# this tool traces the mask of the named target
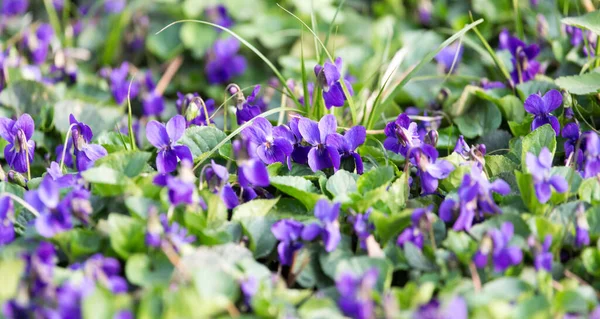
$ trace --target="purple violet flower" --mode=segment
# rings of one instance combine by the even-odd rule
[[[580,137],[581,136],[579,124],[574,122],[565,125],[562,130],[561,136],[566,139],[564,143],[564,149],[566,158],[569,159],[570,157],[577,156],[575,162],[577,163],[577,167],[580,167],[583,161],[583,150],[581,149],[578,150],[577,154],[573,154],[574,152]]]
[[[553,256],[551,252],[549,251],[552,243],[552,235],[546,235],[542,244],[542,245],[537,244],[533,237],[530,237],[530,245],[534,252],[534,264],[536,271],[544,270],[548,272],[552,272],[552,266]]]
[[[319,123],[306,118],[300,118],[298,125],[298,129],[305,141],[311,145],[312,147],[308,154],[308,164],[313,172],[333,167],[336,172],[340,165],[340,155],[335,145],[327,145],[327,137],[331,134],[336,133],[337,125],[335,116],[329,114],[322,117]]]
[[[482,241],[480,248],[473,258],[475,265],[479,268],[483,268],[488,264],[489,256],[491,255],[496,273],[497,272],[502,272],[511,266],[520,264],[523,258],[522,250],[517,246],[510,246],[509,243],[513,236],[514,232],[514,225],[508,221],[501,225],[501,230],[495,229],[488,231],[487,235]]]
[[[437,150],[432,146],[424,143],[419,150],[418,154],[415,154],[418,171],[421,181],[421,194],[431,194],[435,193],[438,187],[439,180],[448,177],[450,173],[454,170],[454,166],[449,162],[445,160],[439,160]]]
[[[38,189],[34,191],[29,191],[25,193],[25,200],[41,214],[35,219],[35,226],[39,234],[44,237],[49,238],[53,237],[55,234],[63,232],[73,228],[70,212],[69,208],[70,204],[67,199],[60,201],[60,192],[58,184],[55,183],[50,176],[45,176],[40,184]]]
[[[2,9],[1,13],[6,16],[9,17],[15,16],[22,15],[26,12],[29,4],[28,0],[4,0],[2,3]]]
[[[534,115],[534,119],[531,125],[531,129],[532,131],[546,124],[550,124],[558,136],[560,132],[560,124],[555,116],[550,113],[556,109],[562,104],[563,98],[561,93],[556,90],[549,90],[543,97],[538,94],[533,94],[528,97],[524,103],[524,107],[527,112]]]
[[[244,279],[240,282],[240,288],[242,292],[244,299],[244,303],[247,307],[251,308],[251,305],[252,299],[259,289],[260,283],[257,278],[251,276]]]
[[[386,137],[384,144],[385,149],[392,151],[392,152],[400,154],[406,158],[408,155],[410,149],[419,147],[423,144],[418,133],[418,124],[410,121],[408,115],[404,114],[400,114],[396,120],[387,124],[384,130]]]
[[[123,11],[126,5],[126,0],[105,0],[104,5],[104,9],[106,13],[113,14],[117,14]]]
[[[584,247],[590,244],[589,229],[589,225],[587,219],[586,213],[585,213],[583,205],[579,205],[579,206],[576,212],[575,233],[575,245],[579,248]]]
[[[214,194],[218,193],[227,207],[228,209],[232,209],[239,205],[239,200],[230,183],[229,182],[229,173],[226,167],[215,163],[214,160],[211,160],[211,165],[206,167],[205,172],[206,179],[210,189]]]
[[[116,103],[120,105],[127,99],[130,84],[128,80],[129,70],[129,65],[127,62],[123,62],[119,67],[111,70],[104,69],[108,74],[103,75],[108,78],[111,91]],[[139,83],[135,81],[131,83],[130,99],[136,98],[139,92]]]
[[[444,73],[449,73],[451,70],[453,74],[460,63],[462,59],[463,51],[463,47],[460,43],[456,42],[448,46],[443,49],[437,54],[435,58],[438,63],[441,67]],[[454,69],[452,67],[454,63]]]
[[[146,244],[153,247],[160,247],[163,241],[167,242],[172,245],[178,252],[183,245],[193,243],[196,239],[196,237],[188,234],[187,229],[181,226],[177,222],[173,222],[170,226],[167,216],[164,214],[157,216],[155,212],[148,217],[148,226],[145,238]]]
[[[456,296],[448,302],[443,306],[440,303],[437,299],[433,299],[426,304],[420,306],[414,314],[413,319],[468,319],[468,310],[467,305],[464,299],[460,296]]]
[[[105,257],[101,254],[97,253],[86,260],[82,267],[85,277],[95,282],[103,283],[113,293],[118,294],[127,292],[128,286],[127,281],[120,275],[121,271],[121,267],[119,262],[117,259],[109,257]]]
[[[22,173],[27,172],[34,158],[35,142],[31,139],[34,132],[34,122],[30,115],[25,113],[19,117],[16,121],[8,118],[0,118],[0,136],[8,142],[8,144],[4,150],[4,155],[8,165],[16,171]]]
[[[292,264],[296,251],[302,248],[304,244],[300,241],[303,232],[304,226],[303,224],[292,219],[285,219],[277,222],[271,227],[271,231],[276,239],[280,241],[277,247],[280,263],[284,266],[288,266]]]
[[[343,136],[338,133],[334,133],[327,136],[325,144],[334,146],[341,155],[341,159],[353,157],[357,173],[362,175],[364,170],[362,158],[355,150],[366,141],[366,130],[363,126],[355,126],[345,132]]]
[[[77,169],[81,172],[93,167],[95,161],[107,155],[107,151],[101,145],[95,144],[89,144],[94,136],[90,127],[84,123],[77,121],[73,115],[71,114],[69,118],[70,123],[72,126],[71,132]]]
[[[475,220],[483,220],[486,213],[493,214],[499,214],[502,212],[493,200],[492,191],[502,195],[510,194],[510,187],[503,179],[497,179],[491,184],[478,167],[474,166],[471,173],[464,175],[462,182],[458,190],[458,201],[448,198],[443,201],[439,209],[439,215],[442,220],[446,222],[451,222],[454,218],[455,212],[459,213],[458,218],[455,220],[453,228],[456,231],[462,230],[469,231]]]
[[[284,164],[288,163],[291,154],[293,150],[293,146],[289,138],[288,129],[280,126],[273,128],[272,124],[266,119],[262,117],[258,117],[253,121],[252,125],[246,128],[242,133],[244,137],[249,142],[247,147],[249,155],[253,158],[259,158],[264,164],[271,164],[277,162]]]
[[[53,29],[50,24],[42,23],[37,28],[34,34],[30,33],[26,33],[23,39],[23,43],[29,51],[31,55],[32,60],[34,64],[39,65],[45,62],[48,54],[50,43],[54,35]]]
[[[551,176],[552,162],[552,154],[545,146],[540,152],[539,157],[537,157],[533,154],[528,152],[526,156],[526,162],[528,170],[533,176],[534,186],[536,195],[540,203],[544,204],[550,199],[552,192],[551,187],[553,187],[557,192],[562,193],[568,190],[569,185],[563,176],[557,175]]]
[[[333,64],[329,62],[325,62],[324,66],[318,65],[314,66],[314,72],[317,78],[317,84],[323,89],[323,100],[324,98],[326,108],[329,109],[333,106],[336,107],[342,107],[347,99],[342,87],[341,81],[344,81],[349,94],[353,96],[353,91],[351,83],[347,80],[341,78],[342,62],[341,58],[339,56]]]
[[[245,99],[244,99],[242,103],[238,104],[236,112],[236,117],[238,125],[243,124],[260,115],[262,111],[259,103],[260,99],[256,97],[260,89],[260,85],[256,85],[253,90],[251,94]],[[240,92],[235,94],[242,94]]]
[[[310,145],[305,145],[302,143],[303,139],[302,135],[299,129],[299,125],[300,117],[295,116],[290,119],[288,123],[289,128],[292,133],[291,137],[292,137],[293,144],[294,148],[291,154],[291,157],[294,162],[301,164],[308,164],[308,154],[312,148]]]
[[[584,43],[583,32],[580,28],[576,27],[577,26],[564,25],[564,28],[565,32],[570,40],[571,46],[576,47]]]
[[[205,13],[209,21],[213,23],[221,26],[227,28],[231,27],[234,23],[232,18],[230,17],[226,8],[224,5],[215,5],[217,6],[210,7],[205,10]]]
[[[145,81],[147,93],[143,95],[142,101],[143,111],[144,115],[149,116],[158,116],[164,111],[165,105],[164,99],[155,89],[155,85],[153,81],[151,72],[149,70],[145,76]]]
[[[540,63],[534,60],[540,52],[540,47],[536,44],[527,45],[523,41],[516,37],[511,36],[507,30],[503,30],[500,35],[499,39],[500,45],[500,49],[505,49],[509,51],[512,56],[511,60],[513,65],[513,70],[511,73],[512,81],[517,84],[529,81],[535,78],[536,74],[540,73]]]
[[[59,188],[63,188],[70,187],[75,185],[77,181],[77,176],[73,174],[64,174],[60,167],[59,163],[52,161],[50,167],[46,169],[47,172],[54,182],[56,182]]]
[[[364,319],[375,318],[375,304],[372,297],[372,292],[377,282],[378,276],[378,271],[375,267],[363,272],[362,276],[358,277],[351,273],[344,273],[336,279],[336,287],[340,295],[338,301],[338,305],[344,315],[356,319]]]
[[[192,168],[193,164],[185,159],[181,164],[182,166],[178,178],[169,174],[157,174],[153,180],[153,183],[159,186],[166,187],[168,188],[168,197],[172,205],[176,206],[181,204],[188,205],[192,205],[197,204],[204,209],[207,208],[203,199],[199,197],[196,191],[195,178]]]
[[[249,201],[257,197],[255,188],[260,187],[266,187],[270,185],[269,175],[266,166],[261,161],[251,159],[239,164],[238,171],[238,180],[239,184],[242,189],[242,195],[245,201]]]
[[[320,199],[316,204],[314,208],[314,215],[319,219],[320,223],[313,223],[305,226],[302,232],[302,239],[306,241],[311,241],[320,236],[327,252],[331,252],[335,250],[341,240],[341,235],[339,227],[338,217],[340,212],[341,203],[330,204],[328,200],[324,199]]]
[[[14,220],[14,207],[12,202],[10,198],[6,196],[2,196],[4,197],[0,197],[0,247],[4,246],[10,243],[14,240],[15,236],[14,226],[12,221]]]
[[[150,143],[159,149],[156,159],[156,165],[159,173],[169,173],[175,171],[179,159],[181,161],[186,160],[193,162],[193,156],[188,146],[177,144],[185,132],[186,126],[186,122],[184,117],[180,115],[176,115],[168,121],[166,126],[159,122],[153,120],[149,122],[146,127],[146,136]]]
[[[414,210],[411,215],[411,225],[404,229],[397,239],[396,244],[403,248],[406,242],[410,242],[420,249],[424,248],[423,247],[425,237],[423,231],[427,231],[428,228],[431,227],[429,220],[429,214],[431,214],[432,206],[425,208],[418,208]]]
[[[586,133],[585,134],[585,146],[583,172],[583,177],[586,178],[597,176],[600,174],[600,139],[597,133],[591,131]]]
[[[367,249],[366,240],[371,234],[374,230],[374,224],[369,221],[369,219],[372,209],[369,209],[363,214],[352,215],[348,216],[348,222],[352,224],[354,231],[358,238],[360,245],[361,249]]]
[[[246,59],[242,56],[237,54],[240,48],[240,42],[234,38],[229,38],[221,40],[217,40],[212,48],[208,51],[205,71],[209,84],[224,84],[230,82],[233,77],[238,76],[244,73],[246,69]]]

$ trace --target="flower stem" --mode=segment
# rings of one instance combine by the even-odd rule
[[[17,196],[14,194],[7,192],[2,192],[1,194],[0,192],[0,197],[5,196],[6,196],[12,199],[20,204],[38,218],[41,214],[34,208],[29,204],[21,198]]]
[[[481,281],[478,273],[474,263],[472,262],[470,262],[469,266],[469,270],[470,270],[475,292],[479,292],[481,289]]]
[[[131,87],[133,82],[135,78],[135,74],[134,74],[129,84],[128,89],[127,97],[128,111],[128,129],[130,141],[131,150],[136,150],[136,147],[135,138],[132,125],[133,125],[132,120],[132,111],[130,98],[131,92]]]
[[[63,146],[62,154],[61,157],[60,168],[61,172],[62,172],[64,165],[64,159],[65,159],[68,142],[71,132],[72,128],[77,124],[71,124],[66,134],[65,140]]]

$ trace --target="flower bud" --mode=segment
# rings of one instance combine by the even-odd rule
[[[424,142],[425,140],[425,143],[430,145],[434,147],[436,147],[437,144],[439,139],[439,135],[437,131],[435,130],[430,130],[425,137]]]
[[[28,189],[27,184],[27,180],[24,176],[17,172],[11,169],[8,173],[8,181],[13,184],[20,186],[26,189]]]

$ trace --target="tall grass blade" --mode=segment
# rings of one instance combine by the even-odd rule
[[[305,27],[309,30],[315,39],[323,49],[330,61],[333,62],[334,60],[332,56],[328,51],[325,45],[318,36],[307,24],[294,14],[281,6],[281,5],[277,4],[280,8],[290,15],[296,19]],[[350,96],[348,88],[346,86],[345,81],[341,80],[340,83],[345,94],[347,98],[348,104],[350,108],[353,123],[356,123],[357,116],[357,112],[352,96]]]
[[[448,46],[462,36],[467,32],[483,22],[483,19],[479,19],[479,20],[467,25],[446,40],[435,50],[426,55],[419,63],[410,70],[394,88],[391,92],[386,95],[378,105],[374,105],[373,112],[375,114],[379,114],[383,112],[383,107],[392,101],[401,91],[404,85],[409,82],[412,77],[426,64],[430,62],[441,50]],[[368,126],[367,129],[372,129],[372,126]],[[368,125],[373,125],[373,121]]]
[[[227,28],[216,24],[201,20],[186,19],[176,21],[169,24],[157,32],[156,34],[160,33],[172,26],[176,24],[189,22],[202,24],[214,27],[225,31],[230,34],[238,40],[256,54],[274,73],[282,85],[289,94],[291,98],[297,106],[298,108],[302,108],[302,106],[298,100],[298,99],[293,93],[291,89],[287,86],[285,78],[282,75],[271,61],[255,47],[238,34]]]

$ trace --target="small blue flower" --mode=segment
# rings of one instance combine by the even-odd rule
[[[501,230],[495,229],[488,231],[487,236],[483,239],[479,250],[473,258],[475,265],[479,268],[484,268],[488,263],[491,254],[495,271],[502,272],[511,266],[520,264],[523,258],[521,249],[517,246],[510,246],[509,243],[513,236],[514,232],[514,225],[508,221],[501,225]]]

